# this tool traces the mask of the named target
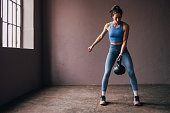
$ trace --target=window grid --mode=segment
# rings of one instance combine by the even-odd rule
[[[3,32],[2,33],[3,37],[2,46],[4,47],[21,48],[22,44],[21,38],[22,26],[22,4],[21,6],[22,0],[6,0],[1,0],[1,11],[2,23]],[[5,16],[4,11],[5,10],[7,14]],[[6,5],[6,9],[5,9],[4,8],[4,4]],[[5,4],[4,1],[8,2],[6,3],[8,4]],[[11,12],[9,14],[9,9],[10,9]],[[4,25],[8,25],[5,27],[3,27]],[[9,5],[10,4],[13,4],[11,5],[10,6],[9,8]],[[15,16],[14,13],[14,9],[15,11]],[[6,30],[3,29],[6,28]],[[15,5],[15,9],[14,7]],[[5,17],[6,16],[6,19]],[[21,17],[18,17],[19,16]]]

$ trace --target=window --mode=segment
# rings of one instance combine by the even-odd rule
[[[22,0],[1,0],[1,10],[2,26],[2,47],[20,48],[22,48],[23,44],[22,39],[22,12],[23,8],[22,7]]]

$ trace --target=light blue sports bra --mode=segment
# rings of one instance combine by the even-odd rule
[[[118,28],[115,28],[113,25],[113,21],[112,21],[110,26],[109,33],[109,38],[111,43],[118,43],[123,42],[123,34],[124,36],[123,27],[123,23],[121,20],[120,25]]]

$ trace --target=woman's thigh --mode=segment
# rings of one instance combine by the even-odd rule
[[[132,59],[128,51],[129,50],[125,50],[125,52],[124,52],[122,57],[122,61],[128,72],[134,72]]]

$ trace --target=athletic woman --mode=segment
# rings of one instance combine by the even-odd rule
[[[122,59],[122,61],[124,65],[128,72],[128,74],[130,78],[130,82],[133,90],[134,96],[134,104],[135,106],[140,105],[140,103],[138,93],[138,87],[137,82],[134,71],[133,64],[132,60],[127,48],[127,43],[129,31],[129,25],[121,20],[122,16],[123,13],[121,8],[117,5],[113,7],[112,8],[109,12],[111,15],[111,19],[112,17],[113,21],[106,24],[102,32],[97,38],[93,44],[88,48],[88,51],[91,52],[93,47],[99,42],[101,41],[106,34],[108,32],[109,32],[110,46],[110,48],[106,59],[105,66],[105,70],[104,75],[102,81],[102,92],[100,101],[100,105],[106,105],[106,92],[108,84],[109,77],[113,66],[116,60]]]

